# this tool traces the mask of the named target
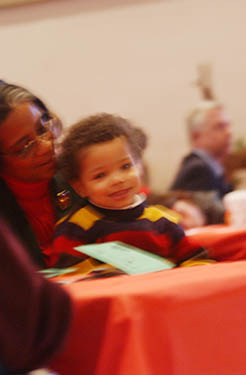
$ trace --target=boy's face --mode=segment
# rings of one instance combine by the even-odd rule
[[[139,167],[131,153],[128,145],[124,137],[118,137],[113,140],[89,146],[86,150],[81,151],[78,155],[80,170],[80,178],[74,182],[74,187],[81,196],[86,197],[93,203],[99,206],[111,209],[121,209],[134,203],[134,196],[139,191],[141,184]]]

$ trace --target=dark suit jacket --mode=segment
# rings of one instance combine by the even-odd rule
[[[18,236],[35,264],[42,268],[45,267],[45,259],[32,230],[21,207],[20,207],[11,191],[9,190],[4,181],[0,178],[0,205],[1,215],[8,224],[13,232]],[[79,205],[83,204],[83,200],[79,197],[69,185],[67,185],[58,173],[50,182],[50,189],[51,193],[57,220],[69,213],[72,210]],[[70,204],[64,208],[60,207],[57,201],[57,194],[64,190],[69,192]]]
[[[178,172],[170,189],[173,190],[206,191],[216,191],[221,199],[228,192],[232,191],[232,186],[228,184],[224,177],[225,176],[218,176],[210,165],[203,159],[195,153],[189,153],[183,160]]]

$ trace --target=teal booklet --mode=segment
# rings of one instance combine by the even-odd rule
[[[117,241],[112,242],[108,242],[100,244],[83,245],[74,248],[78,251],[88,255],[100,261],[111,265],[123,271],[128,274],[140,274],[164,270],[172,268],[176,266],[173,262],[165,258],[124,243]]]

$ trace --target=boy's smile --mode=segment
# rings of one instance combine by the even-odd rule
[[[80,152],[77,157],[80,168],[80,176],[78,180],[74,182],[74,186],[80,195],[87,198],[93,203],[99,206],[112,209],[120,209],[129,206],[134,203],[134,197],[138,192],[141,184],[140,179],[140,170],[129,149],[127,142],[124,137],[118,137],[110,141],[102,142],[88,147]]]

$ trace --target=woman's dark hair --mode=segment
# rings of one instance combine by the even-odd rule
[[[29,102],[35,105],[43,112],[49,116],[49,111],[45,104],[38,97],[34,95],[28,90],[20,86],[4,83],[0,85],[0,124],[5,121],[7,117],[16,106]]]
[[[78,153],[83,149],[85,149],[89,146],[99,143],[110,141],[121,136],[125,137],[134,158],[138,160],[141,159],[143,151],[147,144],[147,137],[141,129],[134,126],[127,120],[119,116],[105,113],[102,113],[90,116],[69,127],[67,134],[61,144],[60,153],[58,161],[59,165],[64,177],[68,181],[73,181],[79,177],[79,167],[77,159]]]

